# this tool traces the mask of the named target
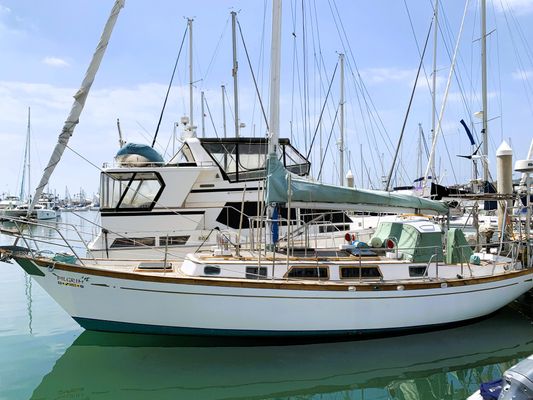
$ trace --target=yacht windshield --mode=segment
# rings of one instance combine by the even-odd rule
[[[101,176],[101,186],[100,190],[101,196],[100,202],[102,208],[106,209],[125,210],[148,210],[152,209],[164,188],[164,184],[158,173],[152,172],[134,172],[132,173],[103,173]]]
[[[247,139],[235,139],[231,140],[213,139],[202,139],[202,145],[225,174],[230,181],[238,181],[259,180],[264,178],[266,174],[266,163],[268,148],[268,142],[264,139],[253,138],[253,140]],[[290,144],[287,139],[280,142],[280,160],[288,170],[299,175],[307,175],[309,170],[309,162],[295,149]]]

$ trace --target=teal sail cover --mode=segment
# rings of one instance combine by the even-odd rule
[[[129,155],[137,155],[145,157],[148,161],[154,163],[163,164],[164,160],[162,156],[155,150],[151,147],[145,144],[127,143],[118,151],[115,157],[118,158]]]
[[[314,203],[313,208],[334,208],[367,210],[371,209],[376,211],[391,212],[410,212],[436,214],[448,214],[448,206],[443,203],[414,196],[383,191],[358,189],[318,183],[294,176],[289,177],[289,173],[277,158],[275,154],[270,154],[268,160],[268,170],[265,200],[269,203],[285,203],[289,202],[288,189],[290,180],[290,203]]]

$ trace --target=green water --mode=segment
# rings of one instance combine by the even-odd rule
[[[30,280],[17,265],[0,263],[0,399],[274,399],[403,399],[407,400],[464,399],[478,388],[480,382],[494,379],[515,363],[533,353],[533,332],[531,303],[521,304],[516,303],[481,321],[446,330],[394,337],[354,341],[311,343],[292,338],[290,342],[257,340],[172,337],[85,332],[37,285]],[[10,243],[9,238],[0,236],[0,243]]]

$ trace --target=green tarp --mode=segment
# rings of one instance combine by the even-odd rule
[[[416,263],[428,262],[429,260],[443,262],[442,235],[440,232],[419,232],[415,227],[405,223],[393,222],[381,222],[372,238],[378,237],[383,243],[390,238],[397,244],[398,251],[404,255],[404,258]],[[433,256],[437,253],[437,257]]]
[[[290,202],[319,203],[327,205],[341,204],[350,205],[350,209],[357,209],[357,205],[364,206],[368,210],[368,206],[375,207],[376,212],[384,210],[390,211],[407,212],[447,214],[448,206],[443,203],[414,196],[381,191],[358,189],[317,183],[292,175],[290,180],[291,192]],[[266,202],[271,203],[288,203],[288,196],[289,174],[275,155],[271,154],[268,159],[268,171],[266,191]]]
[[[447,236],[446,263],[451,264],[468,263],[473,252],[466,239],[462,230],[455,228],[449,228]]]

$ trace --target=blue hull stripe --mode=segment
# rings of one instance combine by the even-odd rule
[[[405,328],[372,329],[366,330],[327,330],[305,331],[286,331],[252,330],[212,329],[200,328],[178,327],[119,322],[78,317],[72,317],[77,323],[87,330],[96,331],[151,334],[174,335],[213,336],[268,337],[322,336],[364,336],[383,335],[395,333],[405,333],[417,331],[431,330],[439,328],[456,326],[464,324],[466,321],[460,322],[420,326]]]

